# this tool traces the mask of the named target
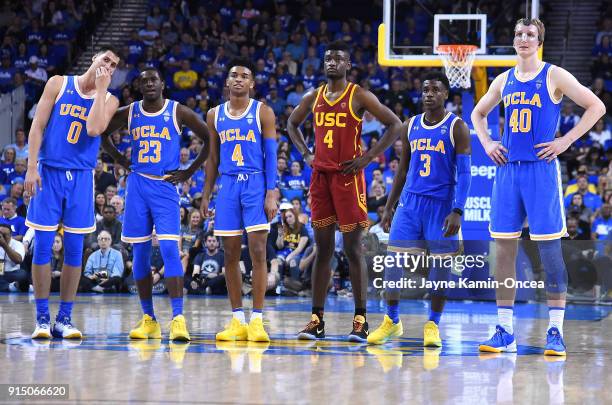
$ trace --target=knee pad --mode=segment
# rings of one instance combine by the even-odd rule
[[[140,280],[146,277],[151,271],[151,249],[152,243],[150,240],[145,242],[139,243],[134,243],[132,253],[133,251],[133,276],[134,280]]]
[[[561,240],[557,239],[558,240],[538,241],[538,246],[543,267],[546,274],[546,289],[547,293],[565,293],[567,290],[568,277],[562,253]]]
[[[180,259],[178,243],[176,240],[160,240],[160,249],[162,257],[164,264],[164,278],[173,277],[183,277],[183,270],[182,265]]]
[[[84,234],[80,234],[65,232],[64,235],[64,264],[76,267],[80,267],[82,263],[83,250],[84,242]]]
[[[45,265],[50,263],[52,252],[52,247],[56,233],[56,231],[47,231],[35,230],[34,248],[33,257],[33,264],[40,265]]]

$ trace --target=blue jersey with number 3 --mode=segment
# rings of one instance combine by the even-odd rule
[[[157,176],[163,176],[168,172],[179,168],[181,130],[178,124],[176,114],[178,106],[178,102],[166,99],[164,105],[158,112],[148,113],[142,108],[142,101],[131,103],[128,121],[128,129],[131,141],[131,164],[130,169],[134,172]]]
[[[229,101],[220,105],[215,109],[215,129],[219,135],[220,149],[219,173],[233,175],[255,173],[264,171],[264,147],[259,113],[261,105],[259,101],[250,99],[248,106],[242,115],[237,117],[229,114]]]
[[[561,99],[556,100],[551,92],[550,75],[553,65],[544,62],[536,75],[530,80],[519,80],[516,74],[516,67],[507,71],[505,83],[502,89],[502,98],[505,114],[505,119],[502,143],[508,150],[508,158],[509,162],[522,161],[539,161],[537,154],[540,148],[536,149],[535,145],[554,140],[560,113],[560,105]]]
[[[88,136],[86,126],[87,117],[94,102],[94,96],[84,96],[78,87],[77,76],[64,76],[62,86],[54,105],[47,125],[44,131],[39,160],[44,164],[53,167],[63,169],[93,169],[96,165],[100,141],[100,136]]]

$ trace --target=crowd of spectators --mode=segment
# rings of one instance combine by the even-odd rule
[[[180,101],[204,117],[207,111],[224,100],[224,80],[228,61],[237,54],[254,60],[256,85],[252,96],[270,105],[277,115],[278,151],[278,185],[282,198],[277,217],[273,220],[268,242],[268,293],[273,294],[308,294],[313,261],[316,250],[310,216],[309,188],[311,171],[289,140],[285,126],[289,115],[304,94],[324,81],[321,59],[326,43],[340,38],[352,46],[352,66],[347,78],[373,92],[403,120],[420,112],[421,77],[427,72],[426,68],[404,69],[380,67],[376,62],[376,35],[381,13],[365,13],[369,18],[326,17],[334,7],[333,2],[313,1],[234,0],[199,2],[151,0],[149,13],[141,29],[134,31],[120,49],[121,62],[112,78],[110,89],[124,106],[140,98],[137,82],[139,70],[150,65],[161,71],[166,84],[166,96]],[[5,91],[19,84],[19,70],[29,67],[23,58],[36,58],[39,77],[63,72],[74,52],[69,39],[91,28],[86,19],[101,13],[99,2],[66,0],[56,2],[30,1],[41,6],[29,14],[18,6],[2,34],[0,85]],[[81,290],[99,292],[136,291],[131,274],[131,246],[120,241],[127,174],[102,151],[95,169],[97,230],[86,237]],[[569,176],[565,202],[571,239],[597,240],[610,237],[612,192],[610,123],[602,119],[585,137],[561,158],[566,162]],[[202,218],[199,212],[205,173],[201,169],[179,187],[181,210],[180,254],[186,278],[185,290],[193,294],[226,294],[222,245],[213,234],[214,218]],[[30,197],[22,192],[28,151],[26,132],[17,130],[14,143],[4,147],[0,172],[3,218],[0,222],[9,223],[13,232],[10,244],[23,243],[24,251],[21,262],[13,267],[25,271],[0,278],[0,289],[27,290],[33,233],[23,222]],[[386,243],[389,237],[379,223],[386,200],[399,165],[401,141],[397,141],[366,168],[367,204],[371,225],[368,237]],[[411,41],[431,36],[431,22],[415,2],[414,13],[405,15],[399,39]],[[342,239],[338,234],[333,264],[333,290],[340,294],[351,294],[346,259],[342,253]],[[380,139],[386,129],[372,115],[365,113],[363,123],[362,151],[366,151]],[[203,145],[186,128],[181,134],[180,168],[188,167]],[[163,262],[154,236],[151,269],[156,293],[165,292]],[[610,18],[603,18],[596,48],[596,66],[608,57]],[[559,135],[566,134],[579,120],[571,105],[566,104],[559,125]],[[62,264],[62,236],[59,232],[53,250],[52,271],[55,289]],[[127,131],[113,133],[112,142],[127,157],[132,152]],[[248,293],[251,266],[245,237],[240,265],[245,279],[244,293]],[[609,106],[609,77],[593,79],[592,88]],[[461,94],[451,94],[446,108],[458,114],[462,112]],[[308,145],[314,146],[313,122],[307,120],[302,129]],[[456,12],[464,2],[439,7],[436,12]],[[38,90],[30,93],[33,100],[43,82],[32,79],[27,85]],[[491,34],[501,43],[508,33],[498,30]],[[593,248],[594,255],[611,255]],[[69,56],[55,60],[58,51]],[[6,12],[0,14],[0,22],[7,21]],[[594,73],[607,70],[594,67]],[[365,6],[357,1],[356,10]],[[67,39],[59,34],[69,32]]]

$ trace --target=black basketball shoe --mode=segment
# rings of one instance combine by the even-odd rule
[[[300,340],[312,340],[321,339],[325,338],[324,321],[321,321],[316,314],[312,314],[311,320],[302,331],[298,334],[297,338]]]
[[[356,315],[353,320],[353,328],[352,332],[348,336],[348,341],[352,342],[361,343],[367,343],[367,338],[369,334],[368,324],[364,317],[360,315]]]

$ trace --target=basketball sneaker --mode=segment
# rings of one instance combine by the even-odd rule
[[[366,343],[369,333],[368,324],[363,316],[359,315],[356,315],[353,320],[353,327],[352,331],[348,336],[348,341],[351,342],[362,343]]]
[[[442,347],[442,342],[440,336],[438,325],[432,321],[428,321],[424,326],[424,336],[423,345],[426,347]]]
[[[297,339],[304,340],[309,340],[324,339],[325,337],[324,325],[325,325],[324,321],[321,321],[316,314],[312,314],[311,320],[302,331],[298,333]]]
[[[226,326],[226,329],[216,334],[216,341],[246,341],[248,338],[248,325],[240,322],[236,317],[232,317],[230,324]]]
[[[479,345],[479,351],[484,352],[490,352],[495,353],[508,352],[512,353],[517,351],[517,347],[514,335],[509,334],[502,326],[496,324],[496,331],[494,335],[488,340]]]
[[[41,316],[37,321],[35,329],[31,336],[32,339],[50,339],[52,335],[51,334],[49,317],[45,316]]]
[[[172,341],[191,341],[187,328],[186,321],[183,315],[178,315],[172,319],[170,327],[170,334],[169,339]]]
[[[156,339],[161,339],[161,328],[159,323],[148,314],[144,314],[142,318],[135,328],[131,330],[129,334],[129,338],[134,339],[145,339],[149,338]]]
[[[51,331],[52,336],[56,338],[71,339],[82,339],[82,333],[76,328],[71,324],[71,319],[67,316],[60,319],[56,319]]]
[[[392,319],[387,315],[385,315],[382,324],[373,332],[367,337],[367,343],[374,345],[380,345],[386,343],[390,338],[402,336],[403,334],[403,328],[401,319],[397,324],[393,323]]]
[[[250,320],[247,329],[247,337],[248,341],[253,342],[270,342],[270,339],[266,331],[265,331],[262,318],[254,318]]]
[[[562,356],[566,356],[566,347],[562,337],[559,330],[555,327],[551,327],[547,333],[547,342],[545,348],[544,355]]]

